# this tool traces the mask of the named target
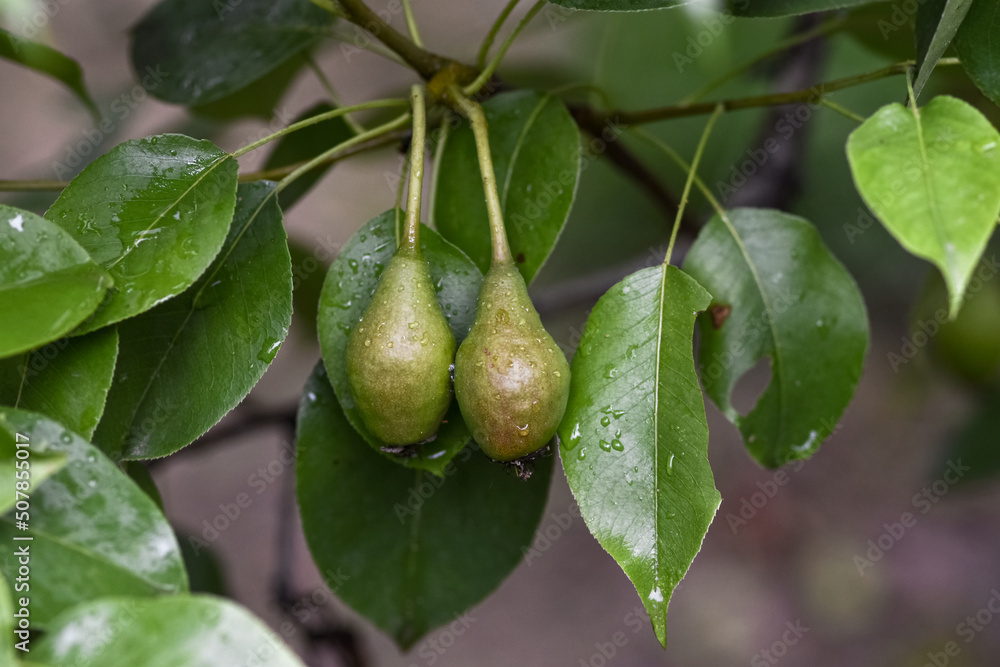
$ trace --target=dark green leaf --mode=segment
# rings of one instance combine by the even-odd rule
[[[142,19],[133,31],[132,60],[136,72],[162,68],[165,81],[150,92],[164,101],[187,105],[203,104],[219,99],[252,83],[328,34],[333,15],[307,0],[253,0],[204,2],[187,0],[163,0]]]
[[[671,595],[697,554],[721,500],[707,458],[708,432],[703,401],[694,368],[692,342],[695,314],[708,305],[710,297],[693,279],[674,267],[661,266],[638,271],[613,287],[598,301],[590,315],[573,361],[570,399],[560,430],[562,460],[567,479],[590,531],[630,577],[649,615],[658,640],[666,647],[666,614]]]
[[[995,103],[1000,104],[1000,60],[998,60],[996,44],[1000,41],[1000,3],[992,2],[988,0],[975,0],[955,38],[955,47],[965,70],[983,93]]]
[[[95,311],[114,281],[104,269],[96,265],[80,245],[57,225],[34,214],[0,204],[0,311],[3,315],[4,325],[0,327],[0,358],[18,354],[52,341],[67,333]]]
[[[34,627],[45,627],[57,614],[81,602],[108,595],[152,596],[186,591],[187,580],[177,542],[165,517],[150,499],[102,453],[60,425],[38,414],[0,407],[0,432],[26,434],[33,453],[65,455],[68,464],[31,494],[29,531],[17,531],[13,513],[0,518],[0,569],[9,578],[15,571],[17,560],[11,556],[17,543],[11,539],[16,535],[31,535],[31,612]]]
[[[348,241],[331,266],[326,278],[320,300],[319,336],[323,357],[329,371],[330,381],[349,421],[376,451],[385,445],[366,429],[349,387],[346,366],[346,352],[349,335],[367,308],[385,265],[396,251],[395,212],[390,210],[370,220]],[[458,343],[464,339],[472,324],[482,275],[468,257],[428,227],[422,227],[420,235],[422,253],[430,266],[430,273],[439,301]],[[409,458],[389,457],[401,464],[442,475],[447,462],[462,449],[471,437],[454,400],[434,441],[420,445],[418,457]],[[353,438],[354,433],[345,433],[344,438]]]
[[[118,337],[114,326],[84,336],[61,339],[24,355],[0,361],[0,404],[42,413],[89,440],[92,436],[103,412],[118,353]]]
[[[947,474],[947,482],[956,477],[954,484],[965,484],[976,481],[995,480],[1000,470],[1000,449],[997,442],[997,434],[1000,427],[1000,390],[994,390],[980,398],[976,411],[949,444],[944,454],[944,459],[938,468],[931,473],[935,479]]]
[[[327,120],[286,136],[279,140],[264,165],[265,170],[288,166],[314,158],[322,152],[354,136],[353,132],[342,116]],[[283,210],[289,210],[330,169],[329,165],[314,170],[301,177],[280,193],[279,201]],[[333,107],[326,103],[319,103],[293,120],[293,123],[333,110]]]
[[[937,63],[956,34],[972,4],[972,0],[932,0],[921,5],[917,11],[916,23],[917,59],[917,72],[913,82],[914,95],[918,97]]]
[[[314,559],[326,582],[343,601],[389,634],[405,649],[434,627],[454,619],[493,591],[518,563],[539,522],[546,501],[552,468],[552,458],[540,459],[531,478],[524,483],[471,447],[445,467],[443,479],[395,465],[372,451],[347,423],[320,363],[308,383],[299,409],[296,474],[298,498],[306,538]]]
[[[227,590],[223,568],[210,547],[200,538],[190,535],[186,537],[180,534],[178,537],[185,565],[190,581],[190,589],[192,593],[208,593],[221,596],[227,596]]]
[[[951,317],[956,315],[971,274],[995,226],[1000,209],[1000,134],[980,112],[965,102],[948,96],[938,96],[919,111],[896,104],[884,106],[849,136],[847,153],[855,185],[865,201],[887,229],[910,253],[933,262],[942,272],[949,287]]]
[[[85,85],[82,70],[77,62],[49,46],[22,38],[4,29],[0,29],[0,57],[7,59],[35,70],[58,80],[70,89],[88,109],[95,119],[101,116]]]
[[[292,58],[245,87],[209,103],[193,106],[189,109],[199,116],[219,121],[228,121],[248,117],[258,118],[264,121],[270,121],[267,127],[260,132],[258,139],[292,122],[289,114],[285,114],[279,106],[279,102],[304,67],[306,59],[299,55]],[[253,139],[247,138],[246,144]]]
[[[318,310],[322,289],[329,265],[329,256],[318,247],[310,250],[301,243],[289,238],[289,249],[291,260],[293,279],[293,297],[295,321],[300,323],[292,326],[301,335],[307,335],[311,342],[315,342],[318,323]]]
[[[791,460],[809,458],[832,432],[853,394],[861,373],[868,339],[868,325],[863,301],[852,278],[824,244],[813,226],[803,219],[766,209],[735,209],[724,219],[716,215],[701,231],[685,260],[685,270],[712,294],[712,312],[700,317],[701,344],[699,355],[700,375],[708,395],[740,430],[750,453],[763,465],[774,468]],[[742,417],[731,404],[731,394],[739,378],[765,357],[771,360],[771,382],[750,413]]]
[[[870,4],[885,0],[728,0],[729,9],[735,16],[754,17],[774,17],[791,16]]]
[[[142,665],[197,667],[218,667],[222,665],[253,665],[257,667],[302,667],[302,663],[262,622],[243,608],[227,600],[208,596],[179,596],[159,599],[141,599],[121,597],[98,600],[77,607],[60,616],[31,653],[32,659],[59,665],[73,665],[77,667],[136,667]]]
[[[561,102],[551,96],[529,90],[496,95],[483,105],[489,125],[490,146],[511,252],[526,282],[530,282],[552,251],[570,212],[580,173],[580,135],[575,123]],[[442,236],[459,247],[485,272],[490,266],[489,224],[473,136],[469,124],[463,124],[448,137],[434,181],[433,221]]]
[[[915,59],[914,26],[914,15],[900,12],[899,5],[886,2],[877,2],[869,5],[858,6],[847,13],[844,29],[867,48],[879,55],[891,58],[894,62]]]
[[[209,429],[242,400],[264,373],[285,337],[291,320],[291,267],[281,215],[271,182],[240,185],[236,212],[222,251],[202,277],[183,294],[119,325],[121,354],[103,417],[93,440],[114,458],[145,459],[165,456],[189,444]]]
[[[45,216],[73,235],[97,263],[106,267],[115,279],[116,292],[103,303],[97,313],[80,328],[84,333],[138,314],[185,290],[198,278],[220,250],[235,206],[238,167],[235,159],[211,143],[180,135],[162,135],[124,142],[86,167],[63,191]]]

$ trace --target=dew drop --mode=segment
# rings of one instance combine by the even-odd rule
[[[601,419],[601,425],[605,427],[609,426],[611,422],[611,421],[610,417],[606,416]]]
[[[611,450],[611,443],[605,440],[601,439],[599,442],[600,447],[604,450],[610,452]]]

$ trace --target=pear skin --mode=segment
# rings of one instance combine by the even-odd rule
[[[555,433],[567,405],[570,382],[570,369],[565,356],[545,329],[528,295],[525,282],[512,262],[495,263],[484,278],[473,326],[457,352],[455,364],[455,394],[466,423],[485,454],[495,460],[505,462],[517,460],[534,452],[548,443]]]
[[[452,399],[451,369],[457,343],[436,298],[427,264],[419,252],[401,246],[386,266],[367,309],[349,337],[347,351],[347,371],[350,389],[368,430],[381,441],[394,446],[408,445],[426,441],[436,433]]]

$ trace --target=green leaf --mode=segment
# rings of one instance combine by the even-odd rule
[[[316,341],[319,304],[323,286],[329,265],[330,256],[318,246],[310,250],[303,243],[290,239],[288,244],[291,260],[293,279],[293,307],[294,321],[293,328],[300,335],[306,336],[311,345]]]
[[[777,467],[791,460],[809,458],[833,431],[860,378],[868,339],[868,328],[864,303],[853,279],[823,243],[814,227],[803,219],[768,209],[738,209],[728,212],[726,220],[716,215],[701,231],[685,260],[685,270],[712,294],[712,311],[699,318],[701,341],[699,356],[700,374],[707,393],[728,418],[739,427],[749,452],[764,466]],[[772,380],[749,414],[741,416],[733,406],[730,397],[739,378],[763,358],[770,358]]]
[[[575,123],[562,103],[552,96],[528,90],[497,95],[483,104],[489,127],[490,145],[500,199],[512,254],[526,282],[530,282],[549,256],[564,226],[574,199],[580,171],[580,135]],[[447,138],[434,184],[433,222],[441,235],[464,251],[485,273],[490,265],[489,223],[473,135],[468,123],[464,123]]]
[[[185,290],[200,276],[221,248],[235,205],[238,166],[236,160],[210,142],[179,135],[163,135],[124,142],[86,167],[59,196],[45,216],[73,235],[97,263],[106,267],[115,279],[116,292],[103,303],[99,311],[77,331],[83,333],[137,315]]]
[[[948,483],[965,485],[974,482],[995,481],[1000,471],[1000,449],[997,445],[996,435],[1000,426],[1000,388],[981,396],[975,411],[969,420],[949,442],[939,466],[932,473],[934,478],[939,478],[946,474]],[[958,476],[954,483],[950,480]]]
[[[729,9],[735,16],[752,17],[778,17],[791,16],[870,4],[885,0],[728,0]]]
[[[920,5],[917,11],[916,29],[917,51],[917,71],[913,82],[914,96],[918,97],[934,68],[955,36],[972,4],[972,0],[934,0]]]
[[[242,0],[238,2],[193,2],[189,0],[162,0],[133,29],[132,60],[136,72],[162,68],[166,80],[149,92],[162,100],[185,105],[203,104],[217,100],[252,83],[328,34],[334,16],[306,0]]]
[[[202,117],[218,121],[229,121],[248,117],[261,119],[269,124],[254,139],[265,136],[291,122],[290,114],[286,114],[279,103],[289,88],[299,75],[308,60],[300,55],[291,58],[266,74],[248,85],[211,102],[190,107],[190,111]]]
[[[351,138],[354,133],[341,115],[316,124],[286,136],[279,140],[264,165],[265,170],[288,166],[314,158],[323,151]],[[279,201],[283,210],[288,210],[322,178],[332,165],[328,165],[313,170],[292,183],[279,194]],[[332,106],[326,103],[318,103],[290,122],[295,123],[332,110]]]
[[[855,185],[866,203],[892,235],[911,253],[932,262],[942,271],[950,292],[950,315],[956,316],[971,274],[995,226],[1000,210],[1000,134],[980,112],[965,102],[948,96],[938,96],[919,111],[895,103],[883,107],[851,134],[847,144],[847,153]]]
[[[11,595],[11,589],[5,577],[0,574],[0,664],[13,666],[15,664],[14,631],[15,626],[14,611]]]
[[[35,452],[32,448],[27,434],[12,433],[0,428],[0,482],[0,514],[5,513],[15,506],[18,499],[25,500],[24,496],[18,496],[17,492],[29,494],[45,480],[65,466],[67,458],[61,454]],[[27,488],[18,489],[15,483],[20,480],[27,483]]]
[[[114,281],[104,269],[96,265],[80,245],[57,225],[34,214],[0,204],[0,311],[4,318],[4,326],[0,327],[0,358],[17,354],[50,342],[69,332],[95,311]]]
[[[285,234],[272,182],[241,184],[235,215],[221,252],[203,276],[183,294],[119,325],[121,353],[103,417],[93,441],[114,458],[141,459],[163,457],[187,445],[209,429],[242,400],[262,376],[286,336],[291,319],[292,276]]]
[[[31,494],[29,531],[17,530],[13,513],[0,518],[0,569],[9,579],[16,571],[16,559],[11,556],[18,542],[11,540],[16,535],[31,535],[31,608],[33,627],[46,627],[56,615],[78,603],[109,595],[152,596],[186,591],[187,581],[177,541],[165,517],[150,499],[102,453],[75,434],[40,414],[0,407],[0,430],[9,434],[20,433],[28,437],[32,454],[63,455],[68,464]]]
[[[965,70],[982,92],[995,103],[1000,104],[1000,63],[998,63],[996,45],[1000,39],[1000,4],[983,0],[977,0],[969,10],[955,39],[955,47]]]
[[[695,313],[707,307],[710,297],[694,280],[676,268],[660,266],[633,273],[604,294],[591,311],[572,364],[572,377],[569,403],[559,431],[562,461],[566,476],[589,530],[629,576],[648,612],[657,638],[666,647],[666,614],[671,595],[695,557],[722,498],[715,487],[707,456],[708,432],[703,401],[694,367],[692,341]]]
[[[0,404],[42,413],[87,439],[91,438],[103,412],[118,353],[118,337],[114,326],[80,337],[64,338],[27,354],[0,361]]]
[[[216,667],[220,665],[253,665],[257,667],[302,667],[302,663],[276,635],[245,609],[227,600],[209,596],[185,596],[156,599],[121,597],[98,600],[73,608],[58,618],[32,652],[32,658],[56,665],[73,665],[77,667],[135,667],[139,665],[153,665],[193,667]]]
[[[322,353],[332,385],[349,422],[373,449],[379,450],[384,444],[366,429],[349,387],[346,366],[346,352],[349,335],[368,306],[384,267],[396,250],[395,211],[390,210],[370,220],[347,242],[328,271],[321,296],[318,329]],[[422,226],[420,236],[422,254],[428,262],[439,302],[459,344],[470,330],[474,316],[482,275],[469,258],[431,229]],[[465,445],[471,437],[454,400],[434,441],[419,446],[419,456],[409,458],[387,457],[401,464],[443,475],[445,466]],[[353,438],[354,433],[344,432],[344,438]]]
[[[552,469],[552,457],[539,460],[529,481],[521,481],[471,447],[446,466],[444,480],[396,465],[372,451],[348,425],[320,363],[308,382],[299,408],[296,474],[298,498],[306,539],[313,557],[326,582],[344,602],[394,638],[406,650],[433,627],[455,619],[492,592],[517,565],[540,520],[545,505]]]
[[[51,47],[20,37],[4,29],[0,29],[0,57],[25,66],[56,79],[69,88],[86,107],[95,119],[100,118],[100,114],[84,83],[82,70],[77,62]]]

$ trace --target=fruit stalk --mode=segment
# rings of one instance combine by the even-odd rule
[[[513,262],[507,238],[492,160],[489,142],[487,121],[481,106],[464,95],[455,85],[449,87],[449,100],[469,119],[474,136],[486,200],[491,236],[492,260],[493,265]]]
[[[412,109],[413,128],[411,144],[407,201],[404,236],[400,242],[400,246],[414,251],[419,252],[419,237],[421,206],[422,183],[424,168],[425,138],[426,128],[424,95],[422,85],[413,85],[410,96]]]

